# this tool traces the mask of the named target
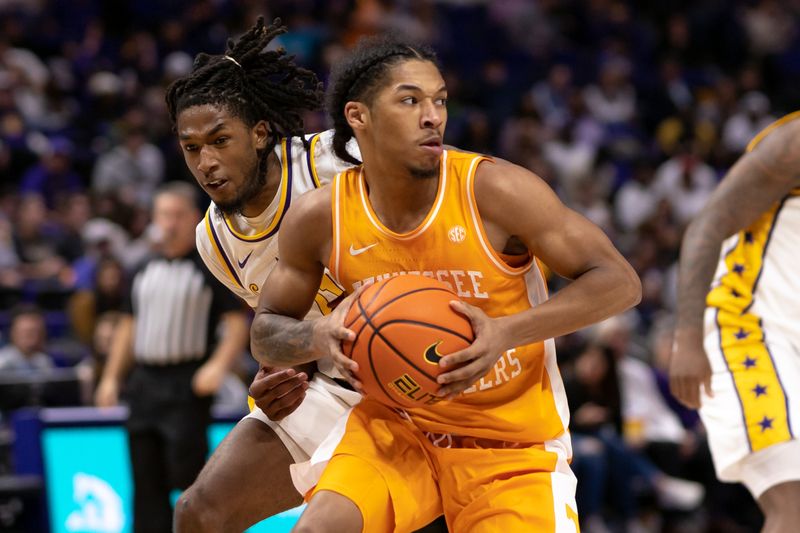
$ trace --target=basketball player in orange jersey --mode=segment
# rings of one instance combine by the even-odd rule
[[[690,408],[698,409],[707,431],[717,475],[723,481],[744,483],[765,514],[764,533],[799,531],[800,517],[800,342],[800,283],[797,272],[800,260],[800,111],[783,117],[754,138],[747,151],[731,169],[705,207],[687,229],[681,251],[677,325],[670,367],[670,388],[678,399]]]
[[[440,395],[447,399],[432,407],[394,410],[368,398],[356,406],[312,457],[313,469],[293,480],[310,501],[295,531],[350,532],[412,531],[444,511],[451,532],[576,532],[575,479],[567,464],[571,454],[566,400],[556,364],[553,338],[596,322],[637,304],[641,288],[636,274],[599,229],[563,205],[541,179],[522,168],[480,155],[443,149],[447,92],[431,51],[389,38],[363,42],[333,71],[328,108],[335,124],[334,149],[340,158],[359,162],[347,153],[346,142],[355,135],[364,164],[339,174],[331,185],[305,194],[287,213],[279,238],[280,260],[265,284],[250,336],[255,357],[268,365],[293,365],[330,355],[357,388],[357,365],[342,354],[340,341],[355,338],[342,322],[361,286],[375,279],[413,273],[435,277],[451,285],[462,300],[452,305],[471,320],[477,338],[468,349],[441,358]],[[326,266],[350,296],[327,317],[300,321],[312,304]],[[548,301],[536,257],[572,283]]]

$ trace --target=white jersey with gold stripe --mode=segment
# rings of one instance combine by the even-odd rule
[[[256,217],[248,218],[241,215],[228,216],[221,213],[212,202],[203,219],[196,228],[196,245],[203,260],[210,272],[235,294],[253,308],[257,306],[260,289],[267,277],[278,261],[278,241],[276,237],[281,222],[293,201],[303,194],[330,182],[337,173],[351,166],[334,155],[332,145],[333,130],[328,130],[321,133],[307,135],[308,150],[300,137],[283,139],[275,148],[282,170],[280,186],[272,202],[264,212]],[[330,312],[329,304],[343,293],[326,271],[314,305],[308,316],[313,317]],[[356,142],[348,143],[348,151],[357,158],[361,156]],[[324,372],[329,374],[333,371],[329,363],[321,361],[319,367]]]
[[[753,454],[776,454],[786,448],[776,446],[796,441],[800,424],[800,311],[800,277],[796,274],[800,260],[800,189],[795,189],[762,214],[753,224],[726,240],[721,247],[719,262],[707,301],[705,320],[706,336],[704,345],[712,368],[712,396],[705,396],[700,413],[709,434],[709,441],[718,475],[724,481],[743,481],[755,496],[781,480],[800,478],[800,458],[793,461],[778,460],[777,472],[766,472],[764,459],[749,459]],[[800,112],[784,117],[757,136],[747,149],[751,149],[776,127],[800,117]]]
[[[308,151],[300,138],[283,139],[275,148],[282,169],[281,182],[275,197],[267,209],[257,217],[249,218],[239,215],[227,216],[222,214],[212,202],[204,218],[195,230],[197,247],[207,267],[221,282],[253,308],[257,305],[261,287],[278,260],[278,241],[276,237],[281,222],[292,203],[301,195],[331,181],[334,175],[351,166],[335,156],[331,145],[333,130],[307,136],[309,147]],[[323,300],[332,301],[337,295],[329,294],[324,283],[319,294],[326,296]],[[356,158],[360,156],[356,143],[352,143],[347,147]],[[317,298],[317,311],[325,311],[325,302]]]

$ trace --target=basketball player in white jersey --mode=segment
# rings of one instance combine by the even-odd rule
[[[742,482],[757,500],[765,516],[764,533],[799,531],[800,523],[800,298],[800,112],[796,112],[778,121],[758,135],[718,187],[706,207],[688,227],[681,250],[677,324],[670,368],[670,385],[675,396],[689,408],[698,408],[707,431],[718,477],[723,481]]]
[[[352,165],[335,158],[331,145],[332,132],[304,136],[301,113],[319,108],[322,96],[314,74],[299,67],[281,51],[264,51],[274,36],[285,31],[278,22],[267,28],[261,20],[236,43],[229,42],[226,55],[198,55],[192,73],[176,82],[167,90],[167,104],[189,169],[213,202],[196,231],[197,247],[209,270],[233,292],[255,308],[262,283],[278,261],[276,233],[287,210],[299,195],[329,182],[337,172]],[[289,465],[306,461],[343,413],[362,398],[344,382],[337,383],[330,360],[301,369],[261,369],[251,387],[251,394],[267,413],[257,407],[232,430],[208,462],[195,483],[179,499],[175,515],[175,529],[180,532],[241,531],[260,520],[303,503],[290,479]],[[322,282],[311,317],[330,312],[329,306],[342,292],[329,278]],[[443,531],[436,523],[428,531]],[[355,144],[349,150],[358,155]]]

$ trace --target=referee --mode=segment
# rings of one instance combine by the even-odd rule
[[[195,227],[201,216],[197,207],[195,189],[187,183],[174,182],[162,187],[154,197],[153,222],[159,234],[158,252],[142,264],[133,275],[127,313],[116,328],[108,360],[96,392],[96,404],[101,407],[117,405],[122,381],[132,366],[126,389],[130,413],[127,425],[134,484],[134,532],[170,532],[172,520],[171,490],[188,488],[204,465],[208,453],[206,433],[213,396],[221,384],[231,364],[245,349],[249,336],[247,318],[238,302],[205,268],[195,248]]]

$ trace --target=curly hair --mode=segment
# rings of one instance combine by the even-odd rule
[[[334,129],[333,146],[334,152],[340,159],[357,165],[362,163],[347,151],[346,145],[354,134],[344,115],[344,108],[348,101],[359,101],[371,106],[374,96],[386,81],[391,66],[409,60],[419,60],[432,62],[438,66],[435,53],[429,47],[404,40],[399,36],[390,34],[362,39],[348,57],[333,68],[326,98],[327,111],[332,120]]]
[[[221,105],[230,113],[252,127],[261,120],[266,120],[273,130],[272,145],[277,141],[276,137],[303,136],[303,125],[302,112],[306,110],[317,110],[322,106],[323,94],[322,86],[314,73],[295,64],[293,56],[288,56],[283,49],[265,50],[276,36],[287,32],[280,19],[275,19],[272,25],[266,27],[262,16],[256,22],[236,43],[230,38],[227,43],[227,49],[224,55],[212,55],[201,53],[196,56],[191,73],[173,82],[167,89],[166,101],[171,121],[175,124],[179,113],[189,107],[206,104]]]

